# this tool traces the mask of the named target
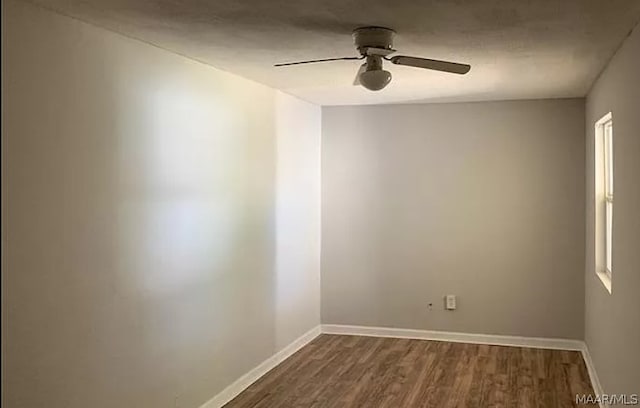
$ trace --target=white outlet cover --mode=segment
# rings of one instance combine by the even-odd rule
[[[445,298],[445,306],[447,310],[455,310],[456,308],[456,296],[454,295],[446,295]]]

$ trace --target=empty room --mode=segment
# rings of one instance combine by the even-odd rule
[[[2,0],[2,407],[13,408],[493,408],[618,407],[640,405],[640,0],[288,0]]]

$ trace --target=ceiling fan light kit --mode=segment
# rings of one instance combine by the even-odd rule
[[[365,60],[356,74],[353,85],[360,85],[372,91],[378,91],[384,88],[390,83],[392,76],[390,72],[383,69],[383,60],[389,61],[394,64],[458,74],[466,74],[470,69],[470,65],[437,60],[406,56],[397,56],[389,57],[390,54],[394,53],[393,42],[396,32],[390,28],[370,26],[357,28],[353,32],[354,43],[360,56],[322,59],[276,64],[275,67],[344,60]]]
[[[361,85],[367,89],[374,91],[380,90],[387,86],[391,80],[392,77],[390,72],[385,70],[369,70],[359,74],[359,81]]]
[[[367,89],[374,91],[380,90],[387,86],[393,77],[390,72],[382,69],[382,57],[377,55],[371,55],[366,57],[366,62],[362,64],[359,70],[356,74],[354,85],[361,85]]]

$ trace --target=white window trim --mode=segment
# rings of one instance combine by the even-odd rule
[[[594,160],[595,184],[594,188],[595,220],[595,271],[608,293],[612,294],[612,272],[607,266],[607,238],[606,201],[613,202],[613,192],[610,196],[608,193],[606,166],[605,126],[612,122],[612,114],[610,111],[595,123],[595,136],[594,140],[595,154]]]

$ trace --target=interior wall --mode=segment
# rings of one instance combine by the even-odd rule
[[[421,329],[494,334],[583,339],[584,266],[584,99],[559,100],[340,107],[323,107],[322,164],[322,213],[321,290],[323,323]],[[443,298],[446,293],[458,295],[458,310],[445,312]]]
[[[295,339],[320,323],[320,158],[321,110],[319,106],[304,102],[278,91],[276,97],[277,114],[276,119],[277,138],[276,205],[276,294],[276,345],[278,350],[289,344]]]
[[[23,3],[2,1],[2,284],[3,407],[198,407],[252,368],[319,323],[319,160],[320,108],[255,83],[125,37]]]
[[[640,83],[637,76],[640,71],[640,28],[636,27],[620,48],[592,88],[586,100],[586,203],[586,254],[585,339],[604,391],[610,394],[640,394],[640,382],[640,290],[640,98]],[[611,294],[606,290],[595,271],[595,217],[594,192],[595,175],[594,162],[595,122],[608,112],[612,112],[613,122],[614,192],[612,273]]]

